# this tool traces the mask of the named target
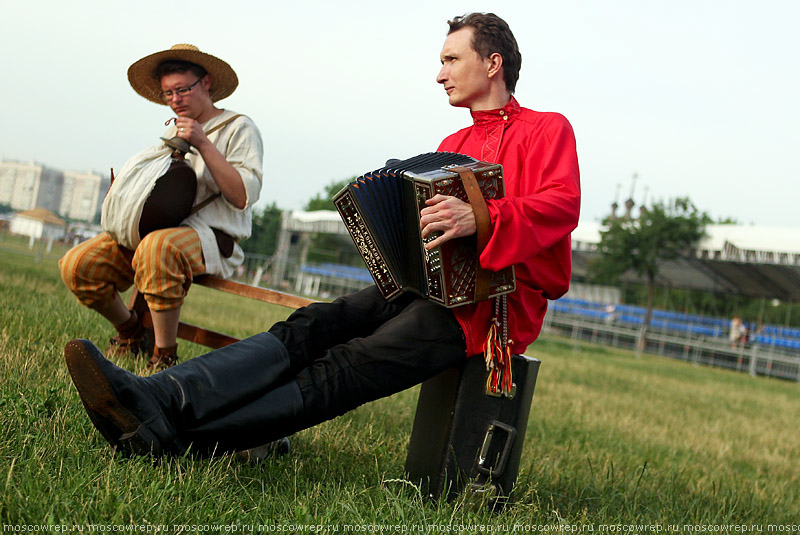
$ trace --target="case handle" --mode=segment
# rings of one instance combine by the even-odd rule
[[[495,420],[488,427],[478,458],[477,469],[480,473],[493,477],[498,477],[502,475],[505,469],[516,435],[516,428]],[[507,433],[500,458],[496,466],[490,467],[485,466],[496,430],[501,430]]]

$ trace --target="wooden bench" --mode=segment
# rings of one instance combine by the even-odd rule
[[[253,286],[208,275],[203,275],[194,279],[193,284],[199,285],[232,294],[293,309],[296,309],[314,302],[313,300],[281,292]],[[222,333],[180,321],[178,332],[178,338],[215,349],[237,342],[238,338]],[[134,289],[129,302],[129,308],[134,309],[145,327],[152,331],[153,327],[152,320],[149,309],[143,295]]]

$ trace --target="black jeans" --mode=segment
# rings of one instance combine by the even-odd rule
[[[373,286],[329,303],[316,303],[295,312],[286,321],[275,324],[270,330],[288,348],[291,364],[288,380],[298,383],[303,402],[300,426],[305,428],[335,417],[366,403],[401,391],[425,381],[466,358],[466,346],[463,333],[452,311],[429,301],[407,294],[392,302],[387,302]]]

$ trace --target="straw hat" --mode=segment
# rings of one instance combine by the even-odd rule
[[[232,94],[238,85],[238,77],[228,63],[212,55],[200,51],[196,46],[189,44],[176,44],[169,49],[149,55],[137,61],[128,68],[128,79],[135,91],[145,98],[153,102],[164,105],[166,104],[160,96],[162,90],[156,73],[159,65],[163,62],[169,60],[176,60],[192,62],[204,68],[211,75],[210,97],[213,102],[223,99]]]

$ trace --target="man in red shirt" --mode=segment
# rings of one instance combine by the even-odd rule
[[[513,96],[521,61],[514,38],[505,22],[492,14],[473,13],[450,22],[450,31],[441,53],[442,68],[437,79],[447,92],[451,105],[469,108],[474,124],[446,138],[438,150],[462,153],[483,161],[503,164],[506,198],[487,201],[491,222],[490,239],[480,255],[480,266],[493,272],[514,264],[518,288],[508,299],[508,341],[513,353],[521,354],[538,336],[547,307],[547,299],[557,299],[568,290],[571,273],[570,232],[577,226],[580,201],[579,173],[574,136],[569,122],[561,114],[537,112],[521,107]],[[423,235],[449,227],[440,240],[475,233],[474,218],[469,206],[454,198],[434,198],[422,212]],[[453,309],[466,337],[468,354],[481,353],[486,337],[486,330],[493,313],[491,301]],[[433,241],[427,247],[437,246],[438,242]]]
[[[473,14],[450,21],[450,30],[441,54],[442,68],[436,80],[443,85],[451,105],[470,108],[474,125],[445,138],[439,150],[458,151],[485,161],[503,164],[507,197],[489,202],[489,240],[479,255],[481,266],[492,271],[515,265],[518,289],[509,299],[449,309],[409,294],[388,303],[374,286],[328,303],[317,303],[300,309],[265,332],[143,379],[111,364],[88,340],[70,341],[64,350],[68,368],[90,418],[109,443],[128,453],[182,454],[188,449],[201,454],[248,449],[338,416],[362,404],[407,389],[484,350],[493,319],[505,320],[508,347],[519,354],[539,335],[548,297],[554,300],[567,290],[571,271],[570,232],[577,226],[580,194],[575,142],[570,125],[563,116],[522,109],[512,96],[521,61],[516,42],[505,21],[492,14]],[[427,246],[476,233],[476,221],[470,205],[452,197],[434,196],[421,213],[421,234],[442,233]]]

